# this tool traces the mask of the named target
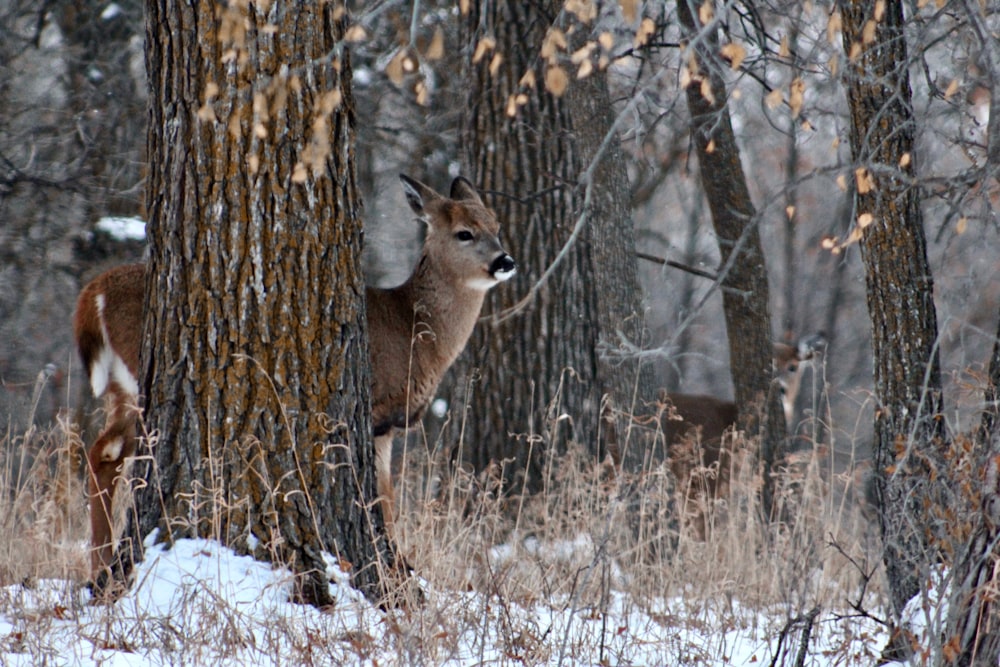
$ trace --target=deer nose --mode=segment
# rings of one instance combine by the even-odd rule
[[[495,259],[490,266],[489,272],[493,277],[499,281],[503,281],[513,276],[516,271],[516,264],[512,257],[506,254],[502,254]]]

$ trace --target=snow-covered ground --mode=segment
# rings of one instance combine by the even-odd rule
[[[114,667],[129,665],[604,665],[794,665],[803,644],[804,619],[791,619],[780,610],[754,611],[733,600],[717,613],[679,598],[659,599],[653,594],[641,603],[613,590],[601,610],[575,604],[572,599],[542,599],[527,606],[477,592],[436,590],[425,581],[426,602],[419,610],[380,611],[346,584],[346,575],[331,566],[335,610],[323,611],[288,601],[291,588],[289,573],[236,554],[209,540],[180,540],[171,550],[150,546],[129,595],[112,605],[89,605],[86,589],[64,580],[44,580],[0,589],[0,666],[71,665]],[[884,629],[870,619],[820,609],[811,628],[804,665],[871,665],[886,640]]]

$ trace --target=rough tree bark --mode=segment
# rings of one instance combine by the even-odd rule
[[[978,489],[979,507],[972,508],[975,518],[970,537],[960,546],[952,571],[948,616],[943,637],[943,650],[944,664],[955,666],[995,667],[1000,661],[1000,614],[998,610],[996,593],[1000,576],[1000,431],[982,432],[983,455],[976,460],[983,463],[984,476]]]
[[[473,337],[455,375],[457,384],[477,368],[469,393],[453,392],[452,406],[468,406],[469,418],[465,420],[462,460],[482,470],[493,461],[507,461],[508,478],[524,477],[514,490],[538,491],[543,481],[545,461],[554,461],[569,439],[582,444],[600,458],[609,444],[601,425],[602,399],[607,395],[617,410],[630,411],[637,386],[642,393],[651,392],[651,371],[636,360],[612,361],[622,336],[634,343],[641,342],[642,314],[624,165],[617,142],[610,140],[597,164],[593,163],[614,119],[604,76],[596,74],[561,99],[544,90],[545,65],[537,58],[547,31],[559,12],[560,2],[512,3],[491,0],[475,3],[464,21],[470,50],[485,37],[496,39],[496,52],[503,55],[497,70],[490,73],[490,57],[469,65],[470,108],[462,134],[465,156],[474,180],[489,194],[505,229],[505,242],[520,266],[514,289],[493,294],[487,311],[500,312],[513,295],[529,295],[515,315],[486,322]],[[541,285],[535,286],[577,229],[577,234],[560,263]],[[526,96],[512,116],[508,106],[518,93]],[[617,445],[623,447],[628,436],[624,427],[616,431]],[[641,460],[643,453],[633,447],[629,461]],[[530,73],[538,83],[530,86],[522,77]]]
[[[158,527],[160,541],[200,535],[291,567],[299,575],[297,591],[303,601],[318,605],[331,604],[324,554],[331,554],[350,565],[354,583],[372,599],[383,594],[377,562],[392,563],[374,493],[374,454],[371,439],[368,362],[360,258],[361,226],[353,163],[353,117],[348,54],[342,50],[344,25],[333,3],[272,3],[263,15],[261,5],[148,1],[147,6],[147,60],[151,89],[147,200],[150,252],[140,392],[146,400],[146,428],[154,437],[134,476],[141,480],[116,564],[121,577],[142,554],[140,541]]]
[[[944,663],[956,667],[995,667],[1000,661],[1000,613],[998,609],[996,592],[1000,583],[1000,407],[998,391],[1000,384],[1000,316],[990,359],[981,422],[972,439],[976,447],[974,470],[983,470],[983,477],[972,489],[973,499],[978,500],[978,507],[970,507],[974,522],[969,539],[961,544],[952,570],[951,589],[944,638],[945,644]]]
[[[702,185],[710,208],[720,250],[724,286],[731,288],[722,293],[736,403],[739,407],[739,425],[751,437],[760,437],[759,459],[763,474],[762,507],[766,516],[770,517],[774,489],[771,471],[784,453],[786,426],[779,393],[773,387],[771,323],[768,280],[755,209],[751,200],[727,105],[727,97],[714,25],[699,26],[687,0],[679,0],[677,4],[681,26],[697,67],[694,80],[686,90]]]
[[[864,228],[860,240],[872,330],[876,402],[874,468],[885,563],[893,606],[897,614],[920,587],[922,574],[932,561],[933,492],[930,474],[945,436],[941,408],[940,364],[936,346],[938,333],[931,272],[927,258],[923,221],[917,189],[910,183],[916,169],[914,149],[915,133],[902,2],[895,0],[842,0],[839,5],[843,19],[843,44],[848,56],[847,78],[852,154],[857,188],[855,217]]]

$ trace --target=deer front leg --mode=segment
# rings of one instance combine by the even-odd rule
[[[394,541],[395,503],[394,489],[391,474],[391,462],[393,439],[393,433],[391,429],[388,433],[375,437],[376,484],[379,500],[382,510],[386,534],[390,541]]]

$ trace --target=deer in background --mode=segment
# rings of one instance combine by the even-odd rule
[[[695,507],[704,500],[728,496],[733,453],[726,444],[724,435],[736,427],[738,411],[736,403],[711,396],[661,392],[661,417],[659,421],[666,444],[671,471]],[[795,406],[805,368],[821,354],[826,345],[826,337],[822,332],[800,338],[795,346],[779,343],[773,344],[773,361],[775,382],[780,390],[787,426],[791,429]]]
[[[488,289],[514,276],[516,264],[499,243],[497,215],[485,205],[471,183],[463,178],[455,178],[448,198],[412,178],[400,175],[409,205],[428,227],[419,263],[406,283],[391,289],[367,288],[366,293],[372,379],[372,417],[375,440],[377,489],[387,529],[392,537],[395,513],[391,465],[392,436],[419,421],[446,371],[464,348],[478,318]],[[138,433],[138,372],[145,275],[144,264],[115,267],[88,283],[79,296],[74,321],[75,341],[94,394],[105,399],[106,425],[88,452],[91,537],[91,563],[94,576],[110,563],[113,543],[112,511],[116,480],[122,473],[125,459],[134,455]]]

